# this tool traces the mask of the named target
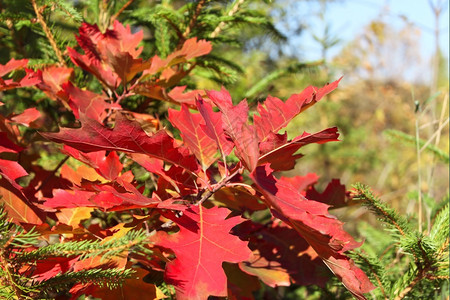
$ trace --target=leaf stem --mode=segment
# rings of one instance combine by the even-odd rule
[[[233,173],[229,175],[224,177],[221,181],[214,185],[213,185],[211,190],[207,190],[203,195],[202,193],[201,199],[194,205],[200,205],[205,201],[209,199],[212,195],[223,187],[228,184],[231,179],[242,171],[242,168],[237,168]]]
[[[69,159],[69,156],[66,156],[65,158],[61,160],[58,164],[47,177],[43,180],[41,184],[36,190],[36,192],[40,190],[47,184],[51,177],[53,175],[57,172],[59,168],[61,168],[64,163]]]

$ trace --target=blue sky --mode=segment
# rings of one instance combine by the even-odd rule
[[[352,40],[363,31],[364,26],[368,24],[371,20],[378,19],[382,15],[384,20],[395,28],[401,28],[405,23],[405,18],[416,28],[420,30],[420,38],[419,43],[422,56],[425,62],[434,52],[434,25],[435,19],[429,4],[429,0],[341,0],[327,4],[326,18],[331,26],[331,32],[337,35],[343,41],[329,52],[330,56],[338,54],[343,45]],[[318,45],[312,38],[310,32],[316,30],[318,34],[322,30],[319,17],[312,18],[311,16],[320,10],[320,5],[316,2],[304,1],[293,2],[295,11],[289,12],[291,20],[304,19],[308,20],[309,28],[305,34],[300,36],[298,41],[301,45],[303,57],[309,60],[320,59],[320,54]],[[440,18],[440,45],[442,50],[448,58],[449,48],[449,17],[448,0],[430,0],[434,3],[439,2],[443,2],[447,5]]]

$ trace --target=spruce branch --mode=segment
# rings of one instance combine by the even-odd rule
[[[67,67],[67,65],[65,61],[59,48],[58,47],[53,35],[47,25],[44,19],[40,9],[37,5],[36,0],[31,0],[32,5],[38,20],[43,29],[44,32],[59,61],[60,65]]]
[[[383,219],[383,221],[393,226],[402,236],[406,236],[407,233],[411,230],[406,219],[402,216],[399,216],[395,210],[389,207],[385,204],[371,192],[368,186],[365,186],[360,183],[358,183],[353,186],[354,189],[353,194],[353,200],[361,200],[365,206],[366,206],[377,215]]]
[[[373,259],[372,257],[368,257],[367,254],[363,253],[359,251],[356,251],[352,252],[353,256],[356,256],[359,261],[361,261],[363,266],[367,267],[370,272],[369,274],[373,276],[377,283],[379,288],[383,295],[384,299],[389,299],[386,293],[384,286],[382,277],[384,277],[382,273],[384,272],[384,266],[383,266],[379,263],[379,259]]]
[[[62,243],[54,244],[43,247],[27,252],[21,252],[17,259],[19,261],[32,261],[44,259],[50,257],[60,256],[65,257],[80,256],[80,259],[86,259],[92,257],[101,255],[103,259],[122,255],[126,250],[135,251],[142,250],[142,245],[146,243],[147,239],[147,234],[142,230],[137,231],[131,231],[122,237],[114,240],[110,240],[104,243],[100,243],[97,241],[86,240]]]

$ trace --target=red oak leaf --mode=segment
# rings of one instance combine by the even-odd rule
[[[248,273],[259,277],[263,282],[272,287],[281,286],[289,286],[291,282],[300,285],[306,285],[315,284],[323,287],[328,279],[325,266],[311,246],[293,229],[283,224],[272,223],[271,226],[266,226],[249,221],[247,221],[239,226],[234,232],[244,239],[249,241],[249,248],[254,251],[252,258],[247,261],[240,263],[241,269]]]
[[[34,205],[28,201],[24,198],[20,197],[20,198],[12,192],[0,186],[0,203],[4,204],[9,216],[15,224],[20,224],[24,223],[33,224],[41,224],[45,221],[46,217],[44,213]]]
[[[362,270],[357,267],[351,259],[345,256],[344,252],[361,246],[350,235],[343,230],[343,224],[334,217],[328,214],[328,205],[318,202],[308,200],[302,196],[300,192],[288,182],[276,179],[272,174],[272,169],[267,165],[256,168],[251,177],[263,194],[266,204],[271,207],[276,216],[287,223],[299,233],[313,248],[328,267],[342,282],[347,289],[358,299],[366,299],[363,295],[373,289],[374,287]]]
[[[221,189],[214,193],[214,200],[224,205],[229,208],[234,210],[243,212],[245,211],[254,212],[254,211],[266,209],[266,205],[260,202],[260,198],[259,195],[255,195],[255,191],[251,192],[243,186],[228,186]]]
[[[106,155],[106,151],[100,151],[88,153],[84,153],[66,145],[65,145],[62,152],[69,155],[82,162],[87,164],[93,168],[102,176],[106,179],[111,181],[117,178],[122,170],[123,166],[119,159],[117,152],[113,151]]]
[[[215,155],[217,152],[217,145],[214,140],[209,137],[204,131],[201,126],[203,119],[201,115],[190,113],[186,105],[182,104],[180,112],[169,108],[169,120],[174,126],[180,130],[184,142],[201,163],[204,170],[205,170],[216,160]]]
[[[296,189],[304,195],[306,194],[306,190],[313,185],[317,183],[319,177],[317,174],[313,173],[308,173],[307,175],[303,176],[285,177],[281,177],[282,180],[288,182],[293,185]],[[307,199],[311,199],[309,198],[307,197]]]
[[[45,137],[56,142],[63,143],[80,151],[89,152],[105,150],[121,151],[132,153],[140,153],[148,155],[182,167],[190,171],[194,171],[198,170],[198,164],[194,156],[192,156],[186,148],[178,146],[176,141],[163,130],[159,131],[151,136],[144,131],[138,122],[126,119],[122,114],[117,113],[115,125],[113,129],[109,128],[94,120],[89,119],[84,116],[80,116],[82,127],[78,129],[66,128],[62,129],[59,133],[40,133]]]
[[[168,55],[168,57],[164,59],[159,58],[158,56],[154,56],[151,60],[151,67],[144,71],[143,75],[152,75],[162,71],[163,69],[172,67],[177,64],[185,62],[190,59],[208,54],[212,50],[212,46],[210,42],[203,40],[197,41],[197,38],[194,37],[187,40],[183,43],[182,49],[175,51]]]
[[[69,82],[70,77],[72,77],[73,72],[72,68],[61,67],[55,66],[51,66],[37,71],[37,76],[42,80],[38,85],[37,83],[37,88],[45,92],[50,98],[54,100],[58,99],[61,95],[60,94],[63,88],[62,87],[63,84]]]
[[[40,79],[34,71],[26,69],[26,75],[20,81],[16,81],[12,79],[6,80],[1,78],[12,71],[23,68],[27,65],[28,61],[27,59],[18,60],[12,59],[4,65],[0,64],[0,91],[17,88],[18,87],[23,87],[35,85],[39,83]]]
[[[222,120],[220,112],[214,112],[211,104],[206,102],[200,96],[196,102],[196,106],[198,110],[204,119],[205,125],[201,125],[204,131],[211,139],[215,140],[222,154],[226,156],[230,154],[234,146],[232,142],[228,139],[224,132]]]
[[[227,299],[232,300],[251,300],[255,299],[253,292],[257,291],[262,287],[257,277],[248,274],[244,272],[240,269],[238,264],[223,263],[223,267],[227,276],[228,282],[228,295]]]
[[[260,144],[264,146],[263,150],[268,152],[262,152],[258,161],[258,165],[269,163],[271,164],[271,168],[278,171],[283,170],[289,170],[294,168],[296,160],[303,156],[300,154],[294,155],[294,153],[304,146],[311,143],[316,143],[320,144],[332,141],[338,141],[339,134],[336,127],[332,127],[313,134],[310,134],[305,132],[301,135],[288,142],[283,142],[284,138],[282,140],[277,134],[277,139],[272,139],[273,133],[269,133],[266,142]],[[269,146],[274,148],[270,150]]]
[[[257,134],[260,141],[264,141],[270,132],[276,133],[283,128],[296,116],[320,100],[324,96],[334,90],[338,86],[340,79],[327,85],[322,88],[318,88],[313,86],[308,87],[299,94],[294,94],[285,102],[275,97],[269,96],[263,104],[259,104],[257,109],[259,114],[254,116],[254,122]]]
[[[29,108],[24,110],[22,113],[15,116],[11,118],[11,121],[28,127],[41,116],[41,114],[37,109],[33,107],[34,108]]]
[[[148,171],[159,176],[157,183],[157,194],[162,199],[167,199],[173,197],[168,192],[169,190],[176,191],[179,196],[191,195],[197,192],[200,187],[204,186],[204,182],[200,181],[196,183],[195,179],[191,173],[185,171],[182,167],[172,166],[167,170],[165,170],[163,162],[159,160],[140,154],[132,154],[130,157]]]
[[[250,254],[247,244],[229,233],[232,228],[243,220],[239,217],[225,218],[231,213],[228,209],[214,207],[210,209],[199,206],[194,206],[184,212],[182,217],[172,219],[179,225],[180,229],[178,233],[170,235],[161,232],[156,238],[155,243],[160,246],[172,249],[177,257],[166,265],[166,282],[175,286],[177,293],[177,299],[206,299],[211,295],[223,297],[227,296],[227,279],[221,264],[225,261],[236,263],[247,259]]]
[[[17,191],[21,191],[24,189],[15,181],[21,177],[29,175],[24,168],[16,161],[0,159],[0,175],[12,185]],[[23,150],[23,148],[17,145],[10,141],[8,137],[6,132],[0,132],[0,153],[5,152],[13,153],[17,153]]]
[[[311,186],[306,192],[305,198],[317,201],[330,205],[334,208],[338,208],[350,205],[357,202],[348,202],[349,198],[346,191],[345,185],[341,184],[339,179],[333,179],[327,186],[323,192],[321,193],[316,190],[314,186]]]
[[[73,258],[73,257],[68,258],[66,257],[49,257],[44,260],[37,261],[35,266],[28,269],[26,273],[21,275],[28,275],[28,276],[32,275],[31,278],[39,282],[52,278],[59,274],[63,274],[69,271],[73,268],[74,263],[78,262],[78,257]]]
[[[219,108],[222,113],[222,121],[225,132],[233,141],[236,147],[235,154],[243,163],[246,168],[250,171],[254,170],[258,162],[259,153],[257,136],[254,127],[247,123],[248,113],[248,106],[246,100],[241,101],[238,105],[234,106],[230,95],[223,87],[220,92],[216,91],[208,91],[207,94],[210,100]]]
[[[168,94],[170,102],[172,102],[178,104],[185,104],[189,106],[191,108],[196,108],[196,98],[202,95],[205,96],[205,92],[202,90],[194,90],[186,92],[185,93],[186,87],[187,86],[175,86]]]
[[[15,60],[13,57],[11,60],[4,65],[0,64],[0,77],[2,77],[7,74],[14,70],[21,69],[19,68],[23,68],[28,65],[28,61],[27,59]]]
[[[24,148],[21,147],[9,140],[8,135],[6,132],[0,132],[0,153],[4,152],[17,153],[23,150]]]
[[[188,92],[183,94],[185,87],[175,87],[168,94],[166,89],[174,86],[190,72],[182,68],[171,68],[176,65],[183,64],[196,57],[208,54],[212,50],[211,43],[204,40],[197,41],[197,38],[192,38],[185,41],[181,49],[173,52],[167,58],[163,59],[155,55],[150,61],[150,67],[143,71],[142,76],[143,80],[132,89],[135,93],[159,100],[172,102],[178,104],[183,103],[191,107],[195,107],[195,97],[199,94],[203,94],[203,92],[197,91]],[[155,79],[155,74],[159,74]]]
[[[102,122],[105,117],[107,113],[107,109],[120,109],[120,105],[113,105],[104,101],[107,99],[105,95],[101,94],[97,94],[92,92],[88,90],[83,90],[75,86],[70,82],[68,82],[62,85],[63,92],[59,94],[65,98],[73,112],[76,118],[80,118],[80,115],[84,115],[88,118]]]

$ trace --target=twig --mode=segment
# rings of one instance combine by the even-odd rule
[[[52,171],[42,182],[40,186],[36,189],[36,192],[40,190],[47,184],[51,177],[53,175],[57,172],[59,168],[61,168],[64,163],[69,159],[69,156],[66,156],[64,159],[59,162],[59,163]]]
[[[123,11],[130,5],[131,5],[134,0],[130,0],[126,2],[111,18],[111,22],[115,22],[113,21],[116,20]]]
[[[197,4],[194,14],[191,19],[188,26],[183,34],[184,39],[186,39],[194,27],[196,23],[197,19],[200,14],[203,7],[206,2],[206,0],[200,0]]]
[[[219,24],[210,35],[210,38],[214,38],[218,36],[219,34],[223,29],[226,24],[223,20],[222,22],[219,23]],[[228,13],[227,15],[230,17],[234,15],[239,9],[239,6],[245,2],[245,0],[240,0],[236,2],[235,3],[234,5]]]
[[[38,20],[42,27],[44,32],[46,35],[48,39],[50,44],[54,51],[58,59],[60,64],[65,67],[67,67],[67,65],[64,59],[60,50],[57,45],[53,35],[47,25],[36,3],[36,0],[31,0],[32,5],[35,12]]]
[[[201,199],[194,205],[200,205],[205,201],[209,199],[212,195],[226,185],[227,185],[230,180],[235,176],[240,173],[242,169],[241,168],[237,168],[235,172],[234,172],[228,176],[224,177],[221,181],[214,185],[213,186],[211,190],[207,190],[204,194],[201,195]]]

